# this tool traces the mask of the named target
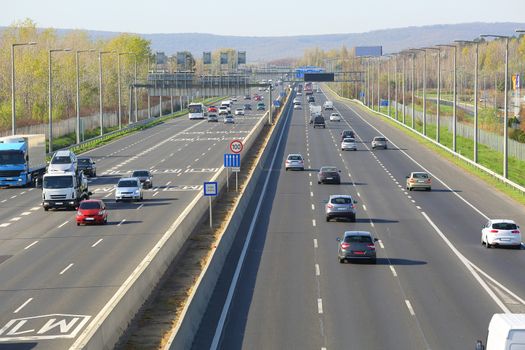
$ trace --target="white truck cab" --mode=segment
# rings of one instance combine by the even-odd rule
[[[484,345],[479,339],[476,344],[476,350],[525,350],[525,314],[494,314],[489,324],[486,345]]]

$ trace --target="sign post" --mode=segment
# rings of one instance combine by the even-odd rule
[[[218,195],[218,183],[216,182],[204,182],[204,187],[203,185],[204,192],[204,196],[207,196],[209,199],[209,208],[210,224],[210,228],[213,228],[212,204],[212,202],[211,198]]]
[[[236,191],[238,191],[238,172],[240,171],[240,167],[241,159],[240,154],[224,154],[224,166],[227,170],[227,177],[229,173],[228,172],[229,168],[232,168],[232,171],[235,172],[236,176]]]

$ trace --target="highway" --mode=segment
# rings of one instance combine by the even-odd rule
[[[480,245],[480,229],[488,218],[507,218],[522,221],[524,211],[522,207],[424,147],[401,131],[353,104],[333,101],[344,121],[327,123],[327,129],[312,129],[306,109],[294,111],[287,116],[285,132],[275,153],[276,161],[273,168],[266,164],[268,183],[258,217],[254,217],[257,197],[250,206],[233,249],[229,256],[193,344],[194,349],[461,349],[473,348],[477,339],[484,339],[492,313],[525,311],[525,277],[522,271],[525,261],[523,250],[487,249]],[[380,240],[377,245],[378,265],[360,263],[340,264],[337,258],[337,237],[347,230],[367,230]],[[325,222],[324,203],[330,194],[349,194],[358,200],[357,222]],[[433,179],[431,192],[405,190],[405,175],[418,170],[431,172]],[[337,166],[342,172],[342,185],[318,185],[316,170],[325,165]],[[345,129],[353,129],[357,133],[358,151],[340,152],[339,133]],[[288,153],[301,153],[306,158],[305,171],[284,171],[284,160]],[[371,150],[370,143],[374,136],[385,135],[389,141],[389,150]],[[244,261],[238,260],[251,226],[255,229]],[[323,93],[315,93],[316,103],[322,105],[327,98]],[[241,269],[238,280],[233,278],[236,268]]]
[[[94,194],[92,198],[102,198],[109,206],[109,224],[104,226],[76,226],[74,211],[44,211],[41,205],[41,188],[0,190],[0,349],[67,349],[113,295],[189,203],[202,189],[203,182],[208,180],[221,168],[230,140],[245,138],[265,112],[255,110],[256,101],[244,101],[240,96],[236,107],[250,102],[254,108],[243,117],[235,117],[235,124],[209,123],[205,120],[188,120],[187,116],[175,119],[118,140],[87,153],[96,161],[98,177],[90,180],[90,189]],[[121,176],[129,175],[134,169],[150,169],[154,175],[152,189],[145,191],[144,202],[114,203],[114,185]]]

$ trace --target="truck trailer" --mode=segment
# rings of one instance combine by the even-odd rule
[[[0,186],[18,187],[29,186],[37,179],[41,178],[45,172],[46,168],[46,150],[45,135],[41,134],[36,134],[32,135],[16,135],[4,137],[0,137]]]

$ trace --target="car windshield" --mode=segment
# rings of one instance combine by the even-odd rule
[[[78,160],[78,164],[85,165],[89,165],[91,163],[90,159],[78,159],[77,162]]]
[[[88,201],[82,201],[80,204],[79,208],[82,209],[99,209],[101,208],[101,204],[100,202]]]
[[[43,184],[43,188],[52,189],[70,188],[73,187],[73,176],[45,176],[44,179]]]
[[[0,154],[0,163],[1,165],[10,164],[24,164],[25,162],[24,156],[23,152],[17,151],[1,151]]]
[[[344,142],[349,143],[354,143],[355,141],[355,139],[351,138],[346,138],[345,137]]]
[[[337,198],[332,198],[331,201],[332,204],[350,204],[352,203],[352,199],[348,197],[335,197]]]
[[[118,182],[118,187],[138,187],[137,182],[134,180],[123,180]]]
[[[188,107],[189,113],[202,113],[202,106],[200,105],[191,105]]]
[[[493,223],[492,226],[493,229],[502,230],[513,230],[517,229],[517,225],[513,223],[503,222],[499,223]]]
[[[134,171],[132,175],[132,177],[148,177],[149,175],[148,171]]]
[[[323,167],[319,170],[322,172],[336,172],[339,170],[335,167]]]
[[[296,156],[290,156],[289,155],[288,160],[302,160],[302,157],[300,156],[294,155]]]
[[[344,240],[347,243],[372,243],[372,240],[370,236],[352,235],[348,236],[346,236]]]
[[[413,178],[420,179],[427,179],[429,177],[428,174],[424,173],[414,173],[413,176]]]
[[[51,163],[52,164],[67,164],[72,163],[71,158],[68,156],[56,156],[52,158]]]

